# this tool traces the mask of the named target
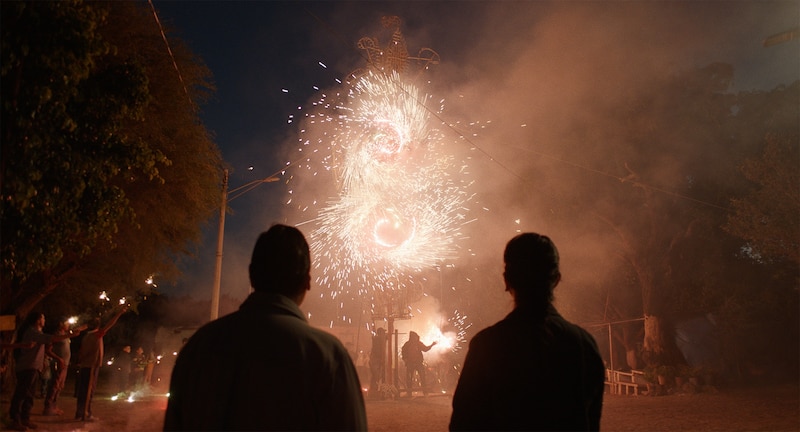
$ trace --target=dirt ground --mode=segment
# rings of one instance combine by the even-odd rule
[[[800,431],[800,388],[796,383],[720,390],[709,389],[700,393],[662,396],[632,396],[606,395],[605,399],[601,429],[605,431],[727,431]],[[101,388],[93,401],[94,413],[99,420],[92,423],[72,422],[76,401],[72,396],[64,397],[60,406],[66,413],[59,417],[41,417],[43,402],[40,398],[35,401],[32,420],[39,425],[37,431],[88,431],[145,432],[162,430],[167,395],[155,393],[141,397],[133,401],[111,400],[110,395]],[[446,431],[451,410],[451,398],[449,394],[396,400],[367,401],[369,431],[380,432]],[[10,394],[3,394],[1,406],[4,425],[8,417]]]

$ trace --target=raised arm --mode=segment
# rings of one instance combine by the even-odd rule
[[[72,330],[65,334],[61,335],[52,335],[52,342],[56,342],[68,339],[74,338],[80,335],[80,333],[88,328],[88,324],[83,324],[75,329],[74,331]]]
[[[122,314],[128,310],[128,305],[122,305],[119,309],[115,314],[108,322],[107,324],[100,329],[101,334],[107,333],[116,323]]]

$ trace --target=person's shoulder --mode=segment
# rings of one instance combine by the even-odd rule
[[[572,339],[577,341],[582,344],[596,348],[596,342],[591,333],[581,326],[564,318],[560,315],[556,315],[553,321],[557,323],[558,327],[562,329],[561,331],[563,335],[567,335]]]
[[[207,323],[198,328],[192,335],[187,342],[187,345],[193,341],[196,343],[201,340],[230,337],[231,332],[236,330],[239,327],[237,317],[238,313],[234,312]]]
[[[470,342],[471,347],[472,345],[490,344],[495,341],[497,341],[499,336],[508,333],[510,330],[510,325],[508,321],[504,319],[496,323],[481,330],[473,336]]]
[[[319,342],[328,345],[344,348],[344,346],[340,340],[334,335],[322,329],[317,328],[312,326],[305,323],[305,326],[307,326],[307,333],[310,337]]]

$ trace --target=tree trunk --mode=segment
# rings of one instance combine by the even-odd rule
[[[666,352],[665,330],[663,322],[659,317],[652,315],[645,315],[645,325],[644,350],[652,356],[659,357],[663,357]]]

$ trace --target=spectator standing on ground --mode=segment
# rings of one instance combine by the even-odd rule
[[[84,325],[79,327],[73,332],[70,328],[71,325],[68,319],[62,319],[58,324],[55,334],[59,336],[69,336],[68,338],[53,342],[47,347],[46,352],[53,360],[51,363],[51,378],[46,393],[43,415],[63,415],[63,410],[58,407],[58,397],[63,389],[65,384],[69,368],[71,357],[71,338],[76,336],[88,326]]]
[[[366,414],[358,376],[350,356],[340,341],[330,334],[310,326],[299,308],[310,288],[310,261],[308,244],[299,229],[283,225],[274,225],[259,237],[255,245],[249,269],[250,282],[254,290],[236,312],[206,324],[193,335],[179,353],[171,378],[170,395],[164,422],[164,430],[284,430],[367,431]]]
[[[10,403],[10,430],[20,430],[35,429],[37,425],[30,421],[30,415],[33,405],[37,382],[40,373],[44,367],[46,344],[67,339],[77,335],[51,335],[42,333],[45,323],[45,315],[38,312],[32,312],[25,320],[18,333],[20,346],[29,346],[30,342],[35,344],[30,348],[18,348],[16,359],[16,387]]]
[[[140,390],[144,383],[145,369],[147,365],[147,360],[143,349],[140,345],[136,350],[131,362],[131,371],[130,378],[131,386],[134,391]]]
[[[100,318],[95,318],[90,321],[89,330],[83,337],[78,354],[78,361],[79,371],[77,383],[77,402],[75,419],[82,421],[94,421],[95,419],[92,415],[92,399],[96,386],[100,368],[103,362],[104,350],[103,336],[114,326],[121,315],[128,310],[128,305],[121,305],[118,310],[104,326],[100,327]]]
[[[423,352],[429,351],[437,342],[435,341],[429,345],[421,343],[419,335],[412,330],[409,334],[409,340],[402,346],[401,353],[406,366],[406,374],[407,396],[411,397],[413,390],[413,380],[415,371],[418,374],[421,388],[423,392],[423,395],[427,395],[427,386],[425,372]]]
[[[384,382],[385,378],[385,374],[387,343],[386,332],[384,328],[378,328],[375,334],[372,338],[372,345],[369,358],[370,376],[370,382],[369,395],[374,398],[383,396],[380,393],[380,384]]]
[[[154,350],[150,349],[148,354],[145,358],[145,365],[142,384],[143,389],[149,391],[152,386],[152,378],[156,363],[156,356]]]
[[[115,359],[114,363],[116,366],[116,385],[118,394],[124,394],[128,392],[129,388],[129,382],[131,374],[132,358],[131,349],[131,345],[124,345]]]
[[[38,391],[35,398],[41,399],[45,399],[47,394],[47,390],[51,381],[52,376],[52,372],[51,370],[55,362],[52,357],[52,353],[49,349],[50,343],[45,348],[45,355],[43,368],[44,369],[40,370],[39,377]]]
[[[471,341],[453,399],[453,409],[449,427],[453,431],[517,430],[576,431],[599,430],[604,388],[604,365],[593,337],[584,330],[561,317],[552,304],[553,290],[560,280],[559,257],[556,247],[548,237],[533,233],[525,233],[515,237],[507,244],[504,255],[505,267],[504,277],[506,289],[514,299],[515,308],[506,318],[476,334]]]

